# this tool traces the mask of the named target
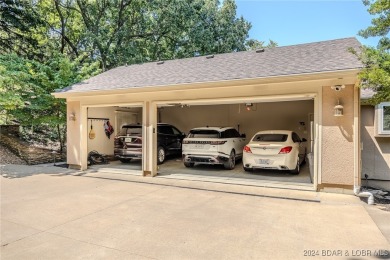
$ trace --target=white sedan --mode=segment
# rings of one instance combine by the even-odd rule
[[[305,138],[301,139],[295,132],[283,130],[271,130],[267,131],[261,131],[255,134],[249,143],[244,147],[243,154],[243,166],[245,171],[250,171],[254,169],[266,169],[289,170],[295,174],[299,174],[301,164],[305,161],[306,155],[306,148],[303,143],[307,141]]]

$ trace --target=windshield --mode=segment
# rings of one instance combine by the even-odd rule
[[[263,141],[266,142],[284,142],[287,140],[288,136],[287,134],[258,134],[251,140],[257,142]]]
[[[134,135],[141,136],[142,134],[142,126],[123,126],[120,132],[120,135]]]
[[[220,132],[213,130],[191,130],[188,136],[188,138],[219,138],[220,136]]]

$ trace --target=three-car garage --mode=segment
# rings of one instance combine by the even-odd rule
[[[244,183],[251,185],[274,184],[309,189],[321,190],[325,188],[349,190],[360,183],[359,172],[359,91],[355,86],[361,63],[346,49],[360,45],[353,37],[338,40],[267,49],[260,52],[252,51],[223,54],[119,67],[103,73],[86,81],[54,93],[57,98],[66,98],[68,119],[67,148],[67,161],[70,166],[84,170],[88,169],[88,154],[92,149],[123,161],[112,161],[107,167],[130,170],[144,176],[158,176],[166,178],[191,178],[195,180]],[[237,160],[233,170],[229,170],[220,165],[196,163],[191,167],[185,166],[181,155],[167,157],[163,164],[157,164],[160,151],[158,126],[162,123],[171,125],[187,135],[192,129],[202,127],[231,127],[241,135],[245,134],[246,144],[258,131],[273,130],[290,130],[305,147],[306,161],[302,166],[298,175],[292,175],[290,170],[256,170],[252,172],[245,171],[241,159]],[[143,145],[138,148],[142,155],[139,160],[126,160],[115,155],[115,150],[129,147],[134,140]],[[139,137],[124,136],[125,142],[115,144],[115,136],[121,135],[121,127],[129,124],[138,124],[140,128]],[[106,134],[108,120],[113,127],[112,135]],[[90,136],[92,128],[95,132],[99,128],[99,133]],[[344,86],[339,89],[332,86]]]
[[[162,103],[157,103],[157,120],[159,124],[165,123],[173,126],[186,136],[193,129],[199,127],[233,127],[243,136],[242,141],[247,144],[256,132],[266,130],[292,130],[307,141],[303,144],[306,149],[306,153],[312,155],[314,144],[314,95],[295,96],[251,97],[233,100],[229,99],[215,100],[181,100],[176,102]],[[110,157],[111,161],[109,165],[104,165],[105,169],[109,168],[142,172],[142,149],[138,149],[141,156],[124,157],[117,151],[119,147],[123,152],[132,148],[130,143],[119,143],[120,139],[134,139],[134,135],[130,134],[129,126],[136,127],[141,138],[143,133],[142,124],[143,109],[135,104],[124,104],[120,106],[88,107],[88,127],[87,148],[88,152],[97,151]],[[181,153],[168,155],[166,150],[167,155],[163,163],[158,166],[158,175],[167,178],[188,178],[196,180],[220,181],[232,183],[249,180],[254,184],[266,181],[271,187],[273,182],[281,183],[285,182],[289,185],[296,183],[300,185],[307,184],[306,187],[312,187],[313,179],[310,173],[308,163],[302,164],[299,175],[295,176],[288,170],[256,170],[252,172],[245,172],[241,158],[237,159],[234,169],[227,170],[219,165],[206,165],[202,163],[197,163],[191,168],[185,167]],[[105,120],[110,120],[115,129],[111,138],[104,134],[104,128]],[[159,138],[168,138],[167,133],[157,134],[154,146],[159,147],[158,142],[163,142]],[[97,135],[92,139],[89,134],[92,128]],[[157,126],[159,132],[161,127]],[[103,166],[93,166],[98,168]]]

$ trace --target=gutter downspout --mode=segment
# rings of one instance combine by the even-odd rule
[[[354,186],[354,194],[358,197],[367,197],[368,199],[367,201],[368,205],[373,205],[374,203],[374,195],[371,193],[367,191],[361,192],[361,187],[359,186]]]
[[[355,196],[360,197],[368,197],[367,201],[368,205],[374,205],[374,195],[367,191],[361,192],[360,180],[361,170],[361,148],[360,143],[361,145],[360,131],[361,127],[359,117],[360,119],[360,89],[359,87],[360,81],[358,80],[354,87],[355,88],[354,93],[354,131],[355,135],[354,142],[354,168],[355,166],[354,175],[354,192]]]

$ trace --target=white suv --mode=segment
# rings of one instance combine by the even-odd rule
[[[182,153],[184,165],[187,167],[193,167],[195,163],[204,164],[223,164],[226,169],[234,169],[236,159],[242,158],[243,152],[243,148],[245,144],[245,134],[241,135],[239,133],[234,127],[201,127],[199,128],[195,128],[190,131],[187,137],[183,140],[182,147]]]

